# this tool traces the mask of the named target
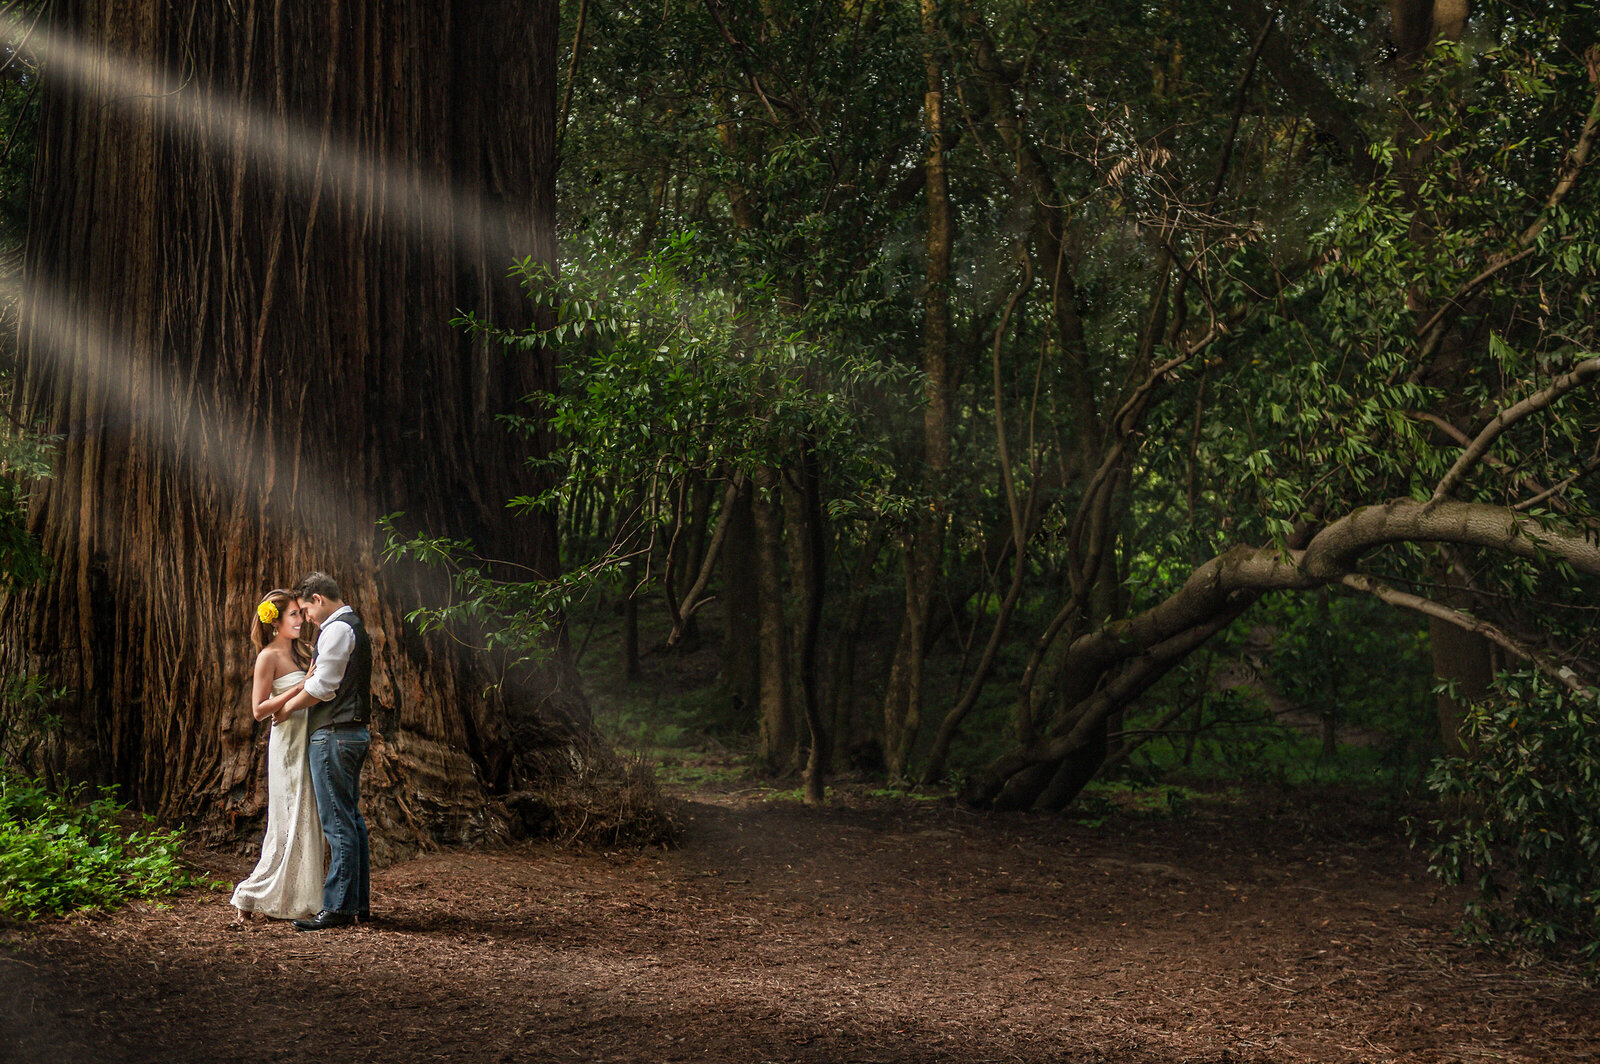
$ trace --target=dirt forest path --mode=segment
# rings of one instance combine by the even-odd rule
[[[671,852],[604,854],[537,845],[497,852],[427,854],[374,875],[378,925],[306,935],[281,924],[233,931],[225,894],[193,892],[170,905],[0,930],[0,1060],[34,1062],[421,1061],[1034,1062],[1129,1064],[1195,1062],[1600,1061],[1600,995],[1558,972],[1517,969],[1454,938],[1460,897],[1439,892],[1418,855],[1368,819],[1359,801],[1293,810],[1203,806],[1189,816],[1082,826],[1057,817],[975,815],[947,802],[879,801],[861,794],[819,811],[749,795],[698,795],[686,802],[687,844]],[[230,880],[248,870],[249,860],[211,855],[213,872]]]

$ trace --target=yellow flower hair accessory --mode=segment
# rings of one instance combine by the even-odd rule
[[[279,618],[280,612],[277,606],[269,599],[260,603],[257,608],[257,616],[263,624],[272,624]]]

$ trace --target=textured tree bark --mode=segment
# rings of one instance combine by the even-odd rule
[[[564,770],[586,738],[583,703],[561,658],[535,675],[508,676],[490,660],[418,631],[404,615],[446,591],[429,571],[380,562],[379,515],[405,511],[404,526],[472,540],[484,555],[551,574],[558,563],[552,519],[511,517],[504,499],[537,490],[522,462],[549,442],[511,435],[498,419],[555,382],[552,363],[467,337],[449,324],[459,307],[514,329],[531,321],[532,307],[506,269],[514,254],[552,263],[555,0],[389,5],[372,0],[320,5],[211,4],[192,0],[65,0],[53,7],[56,33],[91,54],[148,71],[149,92],[133,94],[108,65],[76,79],[59,63],[46,92],[28,245],[18,412],[63,438],[52,479],[37,489],[31,523],[55,563],[50,581],[0,604],[0,668],[41,673],[71,688],[48,756],[75,775],[119,783],[142,806],[218,840],[254,826],[264,800],[260,733],[245,706],[254,652],[246,637],[259,595],[316,567],[334,574],[375,640],[374,745],[365,778],[367,814],[380,849],[498,837],[514,827],[499,800]],[[206,93],[229,113],[182,110]],[[349,174],[335,164],[345,148],[368,164]],[[432,186],[455,192],[450,205],[425,201]],[[209,115],[211,125],[182,124],[183,113]]]

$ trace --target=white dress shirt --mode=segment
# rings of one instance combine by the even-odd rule
[[[318,639],[314,669],[305,683],[304,690],[324,702],[332,699],[339,689],[355,646],[355,636],[352,626],[343,623],[335,625],[330,623],[342,615],[354,611],[346,604],[329,616],[322,624]]]

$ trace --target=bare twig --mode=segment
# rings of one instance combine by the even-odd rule
[[[588,0],[580,0],[575,19],[575,25],[566,78],[566,83],[563,90],[556,135],[556,156],[560,158],[565,131],[567,127],[571,101],[577,76],[582,43],[585,32]]]
[[[1515,504],[1510,508],[1515,511],[1522,511],[1530,508],[1552,497],[1567,487],[1600,469],[1600,459],[1591,458],[1578,472],[1547,489],[1521,502]]]

